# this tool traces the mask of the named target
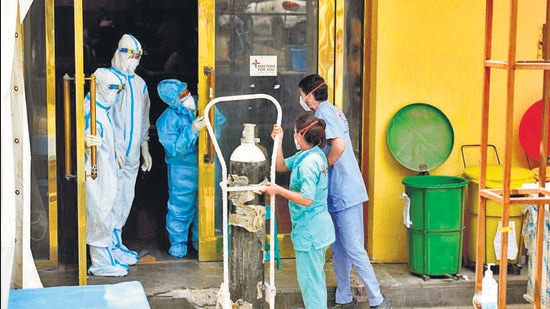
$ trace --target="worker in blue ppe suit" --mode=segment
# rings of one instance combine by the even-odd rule
[[[344,113],[328,101],[328,87],[322,77],[316,74],[312,74],[303,78],[299,83],[300,101],[303,107],[314,110],[315,117],[322,119],[326,122],[326,134],[327,144],[324,150],[327,157],[329,168],[329,182],[328,209],[333,220],[336,233],[336,240],[332,245],[334,273],[337,286],[335,298],[336,304],[334,308],[356,308],[350,285],[351,269],[353,264],[356,272],[363,282],[366,289],[370,308],[383,309],[392,309],[391,302],[381,293],[380,286],[364,245],[363,212],[363,202],[368,201],[368,194],[352,147],[348,122]]]
[[[113,219],[116,223],[112,234],[113,238],[112,251],[116,259],[122,263],[130,265],[136,264],[138,259],[137,252],[130,250],[122,243],[122,229],[129,215],[135,194],[135,185],[140,163],[140,152],[143,159],[141,167],[142,171],[147,172],[152,169],[152,160],[148,147],[150,120],[149,121],[150,102],[147,85],[139,75],[135,74],[135,70],[139,63],[143,52],[140,42],[132,35],[124,34],[119,41],[117,49],[111,61],[111,69],[118,75],[125,78],[127,82],[126,87],[121,91],[121,102],[114,107],[113,117],[115,128],[115,133],[117,160],[119,167],[119,175],[117,185],[117,195],[112,214]]]
[[[187,244],[190,227],[193,247],[198,251],[198,222],[197,201],[198,179],[198,157],[196,144],[198,137],[197,131],[205,125],[203,117],[196,118],[195,111],[196,107],[194,98],[187,89],[187,83],[174,79],[167,79],[160,82],[157,87],[158,95],[168,106],[158,119],[156,123],[159,139],[165,150],[165,158],[168,168],[168,185],[169,197],[167,206],[166,225],[170,243],[169,254],[177,258],[181,258],[187,255]]]
[[[127,275],[128,266],[116,260],[111,249],[112,234],[115,224],[114,220],[107,220],[113,208],[116,196],[116,187],[119,169],[117,165],[115,146],[115,139],[111,114],[114,105],[118,104],[120,97],[120,93],[124,86],[125,80],[107,68],[99,68],[94,73],[96,80],[96,113],[95,117],[96,130],[95,135],[91,135],[90,92],[86,96],[84,101],[85,123],[86,163],[86,172],[88,176],[86,180],[86,234],[91,260],[91,265],[88,270],[89,274],[100,276],[123,276]],[[90,175],[92,171],[90,153],[92,145],[96,147],[97,159],[97,176],[94,180]]]

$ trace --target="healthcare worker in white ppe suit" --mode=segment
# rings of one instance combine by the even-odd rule
[[[168,106],[156,122],[159,139],[165,150],[165,159],[168,169],[168,185],[169,197],[167,205],[166,226],[170,243],[169,254],[177,258],[186,257],[188,250],[187,244],[190,230],[193,248],[198,251],[198,222],[197,201],[198,179],[198,153],[196,144],[198,137],[197,131],[205,126],[204,117],[197,118],[195,113],[196,105],[194,98],[188,90],[186,83],[175,79],[165,79],[158,84],[157,89],[159,96]]]
[[[149,121],[150,102],[147,85],[143,79],[134,72],[139,63],[143,52],[140,42],[133,36],[129,34],[124,34],[119,41],[117,49],[111,61],[111,69],[118,75],[126,79],[126,87],[121,93],[120,103],[115,106],[113,113],[115,128],[115,133],[117,160],[119,167],[119,175],[116,190],[117,194],[112,219],[115,223],[112,235],[113,236],[112,251],[116,259],[123,264],[132,265],[136,264],[138,259],[137,252],[130,250],[122,243],[122,229],[129,215],[135,195],[135,185],[140,165],[140,152],[143,159],[141,169],[146,172],[152,169],[152,160],[148,147],[150,120]]]
[[[119,169],[117,165],[115,146],[115,139],[111,114],[114,105],[119,104],[120,94],[125,85],[125,80],[107,68],[99,68],[94,73],[96,80],[96,135],[91,135],[90,100],[90,92],[86,96],[84,102],[85,124],[86,161],[86,207],[86,230],[91,260],[91,265],[88,270],[89,274],[99,276],[124,276],[128,274],[128,266],[116,260],[111,249],[112,241],[112,234],[115,224],[114,220],[107,220],[113,209],[116,196],[115,190],[118,178]],[[90,175],[92,171],[90,155],[92,145],[96,147],[97,155],[97,176],[94,180]]]

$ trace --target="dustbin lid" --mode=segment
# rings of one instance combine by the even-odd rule
[[[409,169],[415,171],[428,171],[441,165],[449,156],[452,150],[454,142],[454,134],[450,121],[440,110],[433,106],[425,103],[413,103],[402,108],[394,115],[390,121],[387,132],[387,143],[389,150],[392,155],[400,164]]]
[[[464,178],[456,176],[434,175],[416,175],[414,176],[410,176],[403,178],[402,182],[405,186],[415,188],[437,189],[448,188],[458,188],[466,186],[468,184],[468,180]]]
[[[510,175],[511,188],[521,188],[523,184],[528,183],[532,183],[536,182],[533,171],[525,168],[517,167],[512,167]],[[486,173],[486,188],[501,188],[503,184],[503,177],[504,173],[503,166],[497,165],[488,165]],[[479,183],[480,177],[480,166],[472,166],[464,169],[464,176],[474,182]]]
[[[541,138],[542,116],[542,100],[539,100],[529,107],[521,119],[519,130],[519,139],[523,150],[525,151],[529,158],[535,161],[540,161],[540,144]],[[550,155],[550,143],[548,143],[548,148],[547,155]],[[550,141],[550,125],[548,128],[548,138]]]

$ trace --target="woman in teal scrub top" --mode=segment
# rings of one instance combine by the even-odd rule
[[[266,183],[263,192],[272,195],[277,194],[289,200],[289,208],[292,225],[291,239],[295,250],[297,275],[305,308],[318,309],[327,308],[327,300],[326,277],[324,269],[326,249],[335,241],[334,226],[327,207],[328,187],[328,165],[325,154],[322,149],[326,144],[325,131],[326,123],[310,114],[305,114],[295,119],[295,127],[294,140],[298,150],[292,157],[284,158],[282,148],[283,128],[274,126],[271,136],[280,135],[276,161],[276,170],[280,172],[291,171],[288,190],[274,183]]]

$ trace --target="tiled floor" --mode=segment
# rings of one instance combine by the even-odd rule
[[[216,297],[223,279],[223,262],[199,262],[194,258],[177,260],[166,257],[160,259],[152,253],[141,257],[139,264],[131,267],[127,277],[116,278],[87,276],[87,284],[108,284],[135,280],[141,282],[146,292],[152,308],[215,308]],[[454,276],[430,277],[428,281],[422,275],[412,274],[409,270],[407,264],[373,264],[374,268],[384,294],[391,300],[394,308],[470,308],[475,289],[474,285],[475,273],[472,269],[462,267],[459,273]],[[276,308],[290,308],[302,306],[300,292],[296,278],[294,259],[283,259],[281,268],[274,271],[276,292]],[[73,266],[66,266],[58,269],[40,271],[40,275],[45,286],[78,285],[77,269]],[[526,304],[522,296],[526,292],[527,272],[524,268],[519,275],[509,273],[507,277],[508,303],[516,305]],[[329,303],[333,303],[335,286],[331,261],[326,266]],[[364,290],[358,287],[354,289],[360,298]],[[266,268],[265,279],[269,283],[269,269]],[[368,302],[363,302],[359,308],[368,308]],[[524,308],[512,306],[510,308]]]

